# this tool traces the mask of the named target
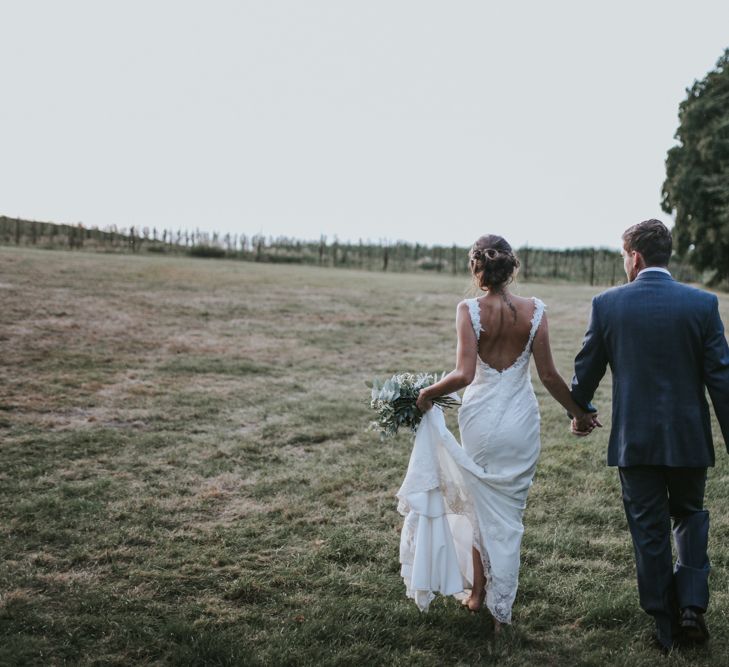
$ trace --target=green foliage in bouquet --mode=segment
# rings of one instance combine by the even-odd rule
[[[394,375],[383,382],[376,378],[371,382],[364,383],[371,388],[371,406],[377,413],[377,420],[370,422],[369,429],[379,431],[381,440],[396,435],[400,427],[407,427],[415,434],[424,414],[416,406],[417,397],[422,389],[433,384],[443,378],[447,374],[443,372],[440,377],[435,373],[418,373],[402,372]],[[442,408],[449,408],[460,404],[458,394],[454,393],[447,396],[440,396],[433,399],[433,403]]]

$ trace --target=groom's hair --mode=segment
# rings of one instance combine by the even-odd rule
[[[636,224],[627,229],[621,236],[627,250],[640,252],[644,259],[647,266],[668,266],[672,250],[672,236],[667,227],[657,219],[651,219]]]

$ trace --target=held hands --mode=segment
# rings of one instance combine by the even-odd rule
[[[571,433],[577,436],[582,437],[589,435],[595,427],[602,427],[602,423],[599,421],[597,413],[583,413],[585,414],[573,418],[571,424]]]

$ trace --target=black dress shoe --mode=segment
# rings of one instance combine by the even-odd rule
[[[671,651],[676,645],[675,641],[668,642],[663,638],[661,638],[657,633],[652,636],[652,642],[653,646],[659,650],[663,655],[668,655]]]
[[[705,643],[710,637],[704,618],[704,614],[688,607],[681,611],[680,627],[682,640],[691,643]]]

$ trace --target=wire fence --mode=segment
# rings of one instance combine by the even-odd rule
[[[422,245],[417,243],[361,240],[355,243],[342,243],[336,238],[330,241],[324,236],[314,241],[285,237],[207,232],[196,229],[119,228],[112,226],[103,229],[74,225],[43,222],[0,216],[0,244],[21,245],[43,248],[122,253],[149,253],[232,259],[242,261],[302,264],[318,266],[394,272],[432,272],[458,275],[469,273],[468,248],[461,246]],[[564,281],[603,285],[615,285],[625,282],[622,257],[618,251],[604,248],[583,248],[559,250],[523,247],[516,250],[521,262],[520,279],[526,281]],[[671,271],[678,280],[697,283],[701,278],[689,264],[676,258],[671,263]]]

